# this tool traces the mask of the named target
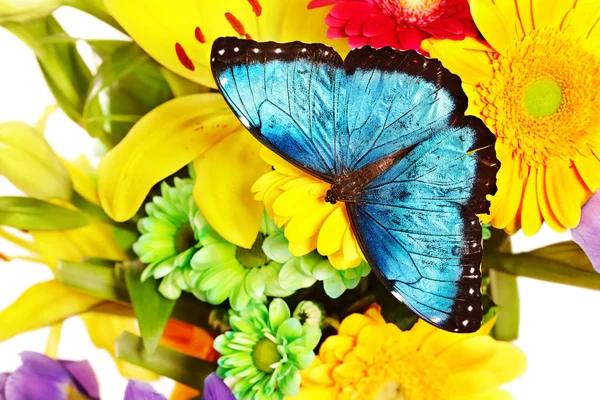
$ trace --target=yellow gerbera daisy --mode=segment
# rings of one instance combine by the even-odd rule
[[[194,190],[194,197],[200,209],[212,227],[227,240],[239,246],[250,248],[256,239],[263,211],[262,203],[255,201],[250,189],[254,181],[270,169],[258,155],[260,145],[238,121],[218,93],[201,93],[179,97],[164,104],[149,113],[136,124],[121,143],[105,156],[100,165],[99,186],[102,204],[107,213],[117,221],[127,220],[136,213],[152,186],[193,161],[197,177]],[[288,41],[327,42],[343,52],[348,48],[343,40],[331,41],[326,38],[327,27],[322,22],[327,10],[318,15],[308,11],[304,0],[240,0],[214,1],[181,0],[175,4],[160,0],[105,0],[106,5],[111,14],[143,49],[164,66],[183,77],[211,88],[216,88],[210,68],[209,56],[213,41],[220,36],[238,36],[263,41]]]
[[[559,0],[550,2],[546,0],[517,1],[511,0],[470,0],[472,15],[488,44],[471,38],[459,42],[433,41],[429,49],[432,56],[440,59],[444,65],[463,79],[463,86],[470,99],[470,112],[481,117],[497,136],[497,155],[502,164],[498,177],[498,193],[493,197],[490,217],[484,219],[497,227],[514,234],[521,226],[527,235],[535,234],[545,220],[554,230],[562,231],[579,225],[582,207],[600,186],[600,120],[596,117],[600,112],[600,98],[597,94],[600,47],[600,1]]]
[[[508,392],[500,390],[499,386],[520,376],[525,370],[526,362],[524,354],[511,344],[494,340],[488,334],[493,325],[493,320],[484,325],[479,332],[467,335],[445,332],[420,320],[410,331],[401,331],[396,325],[384,322],[378,306],[374,305],[363,315],[353,314],[344,319],[337,334],[326,339],[311,367],[302,372],[302,384],[300,393],[288,400],[338,399],[385,400],[508,400],[513,398]]]
[[[316,249],[321,254],[328,257],[334,267],[341,270],[357,267],[364,258],[351,228],[344,202],[329,203],[324,200],[330,185],[296,168],[268,149],[263,147],[260,154],[265,162],[271,165],[274,169],[257,180],[252,189],[256,194],[255,199],[264,202],[267,211],[278,226],[285,226],[285,235],[289,242],[290,252],[296,256],[306,255]]]

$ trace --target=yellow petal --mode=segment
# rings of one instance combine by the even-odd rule
[[[444,351],[434,360],[434,365],[447,368],[454,370],[459,370],[476,367],[485,362],[497,352],[496,341],[488,336],[476,336],[460,342]]]
[[[537,180],[538,168],[534,168],[532,167],[526,182],[522,213],[521,217],[523,230],[526,236],[531,236],[537,233],[541,228],[543,221],[538,199]]]
[[[267,163],[273,166],[275,170],[285,175],[299,177],[305,177],[308,175],[289,163],[272,151],[267,148],[263,146],[260,151],[260,155],[263,160]]]
[[[512,41],[516,35],[510,24],[511,21],[507,21],[499,8],[491,0],[471,0],[470,5],[473,19],[482,34],[493,48],[501,54],[505,54]]]
[[[58,198],[64,200],[70,200],[72,193],[72,183],[67,170],[60,159],[54,152],[43,136],[41,132],[26,124],[19,122],[7,122],[0,125],[0,174],[6,177],[11,183],[28,196],[43,199]]]
[[[71,230],[59,231],[39,231],[31,232],[39,253],[44,259],[51,269],[55,269],[59,260],[79,261],[86,257],[96,257],[114,260],[126,260],[127,256],[118,245],[113,234],[113,227],[103,223],[97,222],[84,227]]]
[[[496,352],[482,364],[477,366],[478,369],[492,372],[495,376],[500,385],[511,381],[519,377],[525,372],[527,364],[525,354],[519,349],[510,343],[502,342],[496,342]]]
[[[243,127],[224,139],[197,159],[194,164],[197,176],[194,191],[194,197],[201,211],[211,226],[222,236],[227,240],[239,246],[250,248],[256,239],[264,208],[262,203],[255,200],[251,188],[254,182],[261,176],[270,170],[270,166],[259,157],[260,143],[251,136]]]
[[[127,331],[132,333],[139,334],[135,319],[130,316],[100,312],[87,312],[80,316],[85,324],[93,344],[100,349],[107,350],[114,359],[115,341],[123,332]],[[157,379],[158,376],[144,369],[124,362],[120,360],[115,359],[122,375],[126,377],[145,380]]]
[[[288,400],[307,400],[330,399],[335,399],[338,392],[338,390],[330,387],[314,386],[307,387],[302,385],[298,394],[294,396],[286,396],[285,399]]]
[[[176,98],[154,109],[140,120],[131,130],[122,142],[102,158],[99,168],[99,194],[103,208],[115,221],[124,221],[132,217],[137,211],[153,185],[177,171],[241,126],[222,98],[221,94],[211,93],[193,95]]]
[[[552,1],[543,1],[533,2],[533,20],[536,28],[540,29],[547,26],[551,26],[560,28],[563,21],[568,12],[574,9],[575,5],[578,1],[576,0],[554,0]]]
[[[439,59],[447,69],[460,76],[463,82],[474,85],[492,78],[493,74],[492,62],[490,55],[494,50],[484,43],[474,38],[467,38],[461,41],[445,40],[439,40],[431,41],[432,45],[430,49],[431,57]]]
[[[554,213],[550,204],[547,192],[546,178],[547,172],[547,168],[542,167],[538,169],[537,184],[538,200],[541,211],[545,221],[552,229],[558,232],[564,232],[566,229],[562,224],[557,218]]]
[[[111,14],[127,32],[147,53],[164,66],[188,79],[206,86],[214,86],[211,70],[207,62],[211,48],[211,42],[201,43],[196,36],[196,28],[203,28],[200,22],[202,18],[202,13],[195,0],[179,0],[176,5],[160,0],[106,0],[105,4]],[[193,66],[185,67],[176,51],[176,43],[179,44],[189,59]]]
[[[568,20],[568,25],[564,30],[576,38],[587,38],[597,26],[598,17],[600,14],[600,2],[590,0],[586,1],[578,1]],[[590,51],[595,54],[600,54],[600,49],[588,45],[587,40],[583,44]]]
[[[586,157],[581,155],[582,154],[577,154],[574,160],[573,160],[577,169],[577,170],[591,192],[596,192],[600,187],[600,160],[592,154]]]
[[[93,204],[100,206],[100,200],[98,195],[96,171],[84,156],[80,156],[79,158],[73,161],[62,160],[67,169],[72,180],[75,191],[80,195]]]
[[[497,183],[500,192],[504,193],[503,199],[495,195],[492,202],[493,212],[495,215],[492,222],[493,226],[499,229],[504,229],[514,220],[522,202],[524,190],[525,180],[529,172],[529,167],[524,164],[518,159],[513,159],[510,155],[510,150],[507,145],[497,145],[498,159],[501,160],[501,167],[498,173]]]
[[[571,229],[578,226],[581,218],[581,209],[591,196],[591,194],[574,169],[565,162],[560,162],[556,161],[552,167],[547,169],[546,176],[546,180],[548,199],[554,213],[562,226]]]
[[[342,247],[342,243],[348,224],[343,207],[337,207],[324,222],[319,233],[317,247],[318,252],[322,255],[330,255],[337,251]]]
[[[289,249],[291,253],[295,256],[300,256],[305,255],[315,250],[317,246],[318,238],[318,234],[317,234],[309,238],[301,241],[289,241]]]
[[[18,334],[51,325],[64,320],[69,317],[82,313],[103,302],[104,300],[89,295],[66,287],[56,280],[52,280],[31,286],[19,298],[0,313],[0,342]]]
[[[488,394],[496,390],[499,383],[493,373],[485,371],[475,371],[471,372],[462,372],[453,374],[449,376],[442,386],[442,392],[451,398],[456,395],[470,399],[477,399],[479,396]]]
[[[61,320],[59,323],[53,324],[50,328],[50,332],[47,339],[45,352],[43,353],[48,357],[56,359],[57,357],[58,349],[60,341],[63,323]]]

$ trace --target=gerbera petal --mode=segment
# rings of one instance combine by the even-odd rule
[[[475,371],[471,372],[461,372],[450,375],[442,385],[442,390],[447,396],[451,398],[456,395],[462,396],[466,398],[478,398],[479,395],[484,395],[497,388],[498,384],[498,381],[493,373],[486,371]]]
[[[444,351],[436,358],[433,365],[438,366],[442,368],[446,367],[458,371],[477,367],[488,360],[497,350],[496,341],[489,336],[473,337],[458,343]]]
[[[253,198],[251,190],[252,184],[261,176],[269,171],[270,167],[259,157],[260,145],[246,130],[242,129],[225,138],[194,162],[197,177],[194,189],[194,197],[201,211],[211,226],[224,238],[230,242],[243,247],[250,248],[255,241],[262,217],[264,206]]]
[[[343,237],[345,231],[348,225],[348,222],[342,207],[337,207],[324,222],[319,233],[317,245],[317,249],[321,255],[328,255],[332,254],[340,249],[342,245]]]
[[[362,29],[363,34],[368,37],[372,37],[380,35],[387,32],[394,32],[396,24],[394,20],[389,17],[382,15],[378,15],[367,19]]]
[[[369,38],[361,35],[359,36],[353,36],[349,37],[348,42],[349,46],[352,48],[358,48],[366,45],[369,44]]]
[[[354,18],[347,23],[344,27],[344,31],[346,35],[350,36],[354,36],[359,35],[362,33],[362,29],[366,22],[367,22],[368,18],[364,16],[360,16],[355,18]]]
[[[510,150],[507,145],[497,145],[498,157],[502,165],[497,176],[497,183],[499,188],[504,188],[504,197],[502,198],[495,196],[492,202],[494,217],[492,224],[499,229],[504,229],[513,221],[521,205],[525,184],[525,180],[529,172],[529,167],[525,165],[519,160],[515,160],[506,156],[510,157]]]
[[[414,28],[409,28],[411,29],[406,29],[398,32],[398,39],[401,44],[403,49],[409,50],[413,49],[414,50],[418,50],[421,46],[423,38],[423,34],[419,30]]]
[[[510,23],[505,18],[500,9],[492,2],[488,0],[471,0],[470,5],[473,18],[480,30],[482,34],[494,49],[500,53],[505,54],[515,35],[510,27]]]
[[[224,101],[221,95],[212,93],[186,96],[174,99],[154,109],[140,120],[130,131],[123,141],[102,158],[99,168],[99,195],[104,209],[115,221],[123,221],[132,217],[137,211],[153,185],[182,168],[208,149],[241,126]]]
[[[550,204],[547,192],[546,182],[547,168],[543,167],[538,169],[537,183],[538,193],[538,200],[541,211],[545,221],[552,229],[558,232],[564,232],[566,229],[560,222],[555,215]]]
[[[212,74],[208,65],[208,60],[211,48],[210,44],[199,41],[195,33],[196,28],[203,29],[199,22],[203,13],[199,12],[196,0],[183,0],[177,3],[177,7],[161,0],[106,0],[106,5],[110,13],[136,42],[152,57],[166,67],[182,76],[206,86],[214,86]],[[181,50],[176,50],[176,43],[178,43]]]
[[[546,183],[548,199],[553,211],[561,225],[567,228],[574,228],[579,224],[581,215],[581,208],[589,198],[591,194],[574,169],[566,163],[560,162],[556,162],[552,167],[547,169],[546,176]]]
[[[431,46],[429,50],[431,57],[440,59],[446,68],[460,76],[463,82],[474,84],[490,79],[493,75],[492,61],[490,55],[494,51],[488,45],[474,38],[466,38],[461,41],[436,40],[431,42]],[[470,97],[471,103],[474,98]]]
[[[537,180],[538,168],[533,168],[532,166],[526,184],[523,202],[521,219],[523,231],[527,236],[531,236],[537,233],[541,228],[543,221],[538,199]]]
[[[535,27],[539,28],[549,26],[560,27],[568,12],[574,9],[577,2],[577,0],[554,0],[549,2],[540,2],[532,3],[533,9],[532,11],[533,15],[533,20]]]
[[[586,37],[591,33],[593,28],[597,26],[598,17],[600,14],[600,2],[592,1],[578,1],[570,15],[570,19],[568,22],[568,26],[565,27],[565,31],[576,37]],[[589,51],[595,54],[599,54],[599,48],[589,48]]]
[[[596,192],[600,187],[600,173],[597,171],[600,171],[600,160],[591,154],[586,157],[579,154],[573,160],[579,174],[582,178],[591,192]]]
[[[375,9],[376,11],[376,5],[367,2],[359,1],[347,1],[349,2],[338,3],[331,9],[330,14],[335,17],[341,19],[347,20],[363,15],[367,15]]]
[[[496,342],[495,346],[497,351],[483,363],[477,366],[479,369],[488,371],[493,373],[500,385],[513,380],[520,376],[525,372],[526,366],[526,358],[523,352],[512,344],[505,342]]]
[[[583,208],[581,222],[578,227],[573,230],[572,233],[573,240],[581,246],[588,256],[597,271],[600,272],[600,192],[597,192]]]

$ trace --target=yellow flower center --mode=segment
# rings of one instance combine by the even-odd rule
[[[494,77],[477,88],[481,97],[482,114],[486,123],[504,144],[508,144],[513,152],[513,157],[518,158],[530,166],[551,166],[554,159],[570,160],[578,152],[589,152],[588,141],[598,125],[597,115],[600,111],[600,99],[597,95],[597,89],[600,84],[599,60],[582,46],[581,42],[575,41],[565,33],[553,28],[548,28],[532,32],[519,42],[515,42],[504,55],[500,55],[493,63]]]
[[[391,381],[383,384],[380,388],[379,392],[375,395],[374,400],[406,400],[406,399],[402,385],[395,381]]]
[[[384,13],[395,18],[399,24],[409,23],[420,26],[425,26],[429,23],[437,19],[443,12],[446,0],[374,0]]]
[[[252,353],[252,357],[255,365],[257,369],[265,373],[270,374],[275,370],[270,366],[280,361],[281,357],[278,351],[276,344],[267,338],[263,338],[258,341],[255,345]]]

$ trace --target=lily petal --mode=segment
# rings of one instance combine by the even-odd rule
[[[257,236],[263,214],[263,204],[255,200],[251,188],[255,181],[270,170],[270,166],[263,161],[259,155],[261,144],[242,128],[224,139],[196,160],[194,164],[197,178],[194,189],[194,197],[202,213],[208,222],[223,238],[236,245],[247,248],[251,248]]]
[[[52,280],[34,285],[28,289],[14,302],[0,313],[0,342],[23,332],[34,330],[50,325],[86,311],[99,304],[105,300],[103,300],[66,287],[56,280]]]
[[[572,230],[572,236],[574,241],[581,246],[592,262],[596,271],[600,272],[600,192],[597,192],[583,208],[581,222],[579,226]]]
[[[150,384],[133,380],[129,380],[125,393],[124,400],[166,400],[166,397],[156,392]]]
[[[122,142],[109,152],[102,160],[99,167],[99,194],[103,208],[115,221],[124,221],[132,217],[137,211],[153,185],[177,171],[241,126],[220,95],[215,93],[205,93],[176,98],[154,109],[140,120],[131,130]]]
[[[235,397],[227,385],[218,377],[216,373],[212,373],[208,375],[204,382],[204,400],[235,400]]]
[[[205,41],[199,22],[202,16],[195,0],[179,0],[176,5],[160,0],[105,0],[105,4],[110,13],[136,42],[151,56],[164,66],[184,77],[200,84],[214,87],[214,83],[210,69],[204,60],[208,59],[212,44]],[[196,28],[201,30],[196,33]]]

